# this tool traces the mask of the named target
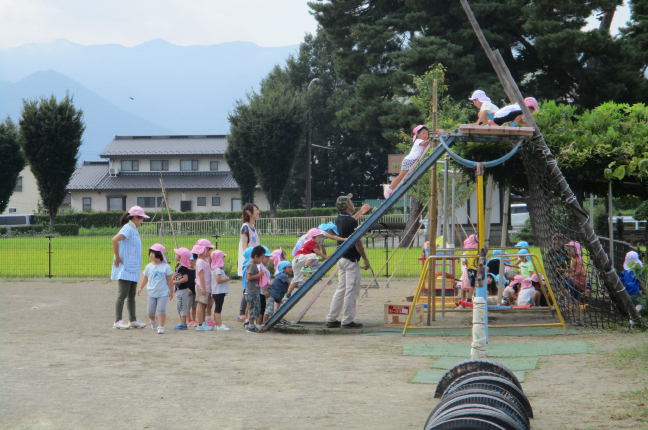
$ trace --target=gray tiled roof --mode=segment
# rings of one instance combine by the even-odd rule
[[[225,135],[176,135],[174,136],[116,136],[100,154],[101,158],[109,158],[113,156],[186,155],[219,155],[224,154],[228,143]]]
[[[70,190],[90,190],[95,189],[98,184],[108,175],[108,161],[88,162],[87,160],[83,165],[79,165],[73,175],[67,188]]]
[[[160,190],[160,176],[158,172],[122,173],[114,177],[108,175],[108,162],[92,164],[86,163],[78,167],[76,172],[67,188],[71,191],[80,190]],[[169,190],[214,189],[238,189],[238,185],[232,177],[230,172],[166,172],[163,176],[165,187]]]

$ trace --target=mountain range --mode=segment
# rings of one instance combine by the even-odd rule
[[[206,46],[178,46],[158,39],[132,47],[117,45],[99,45],[85,46],[62,40],[46,44],[31,44],[12,48],[0,49],[0,116],[10,115],[17,123],[23,99],[52,95],[63,97],[67,91],[74,96],[76,106],[84,110],[86,123],[80,159],[97,159],[100,152],[115,135],[144,134],[227,134],[229,129],[227,117],[236,100],[245,97],[246,92],[258,88],[260,82],[275,65],[284,63],[287,57],[297,51],[297,46],[275,47],[263,47],[247,42],[232,42]]]

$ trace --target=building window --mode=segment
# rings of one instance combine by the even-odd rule
[[[9,208],[8,212],[11,213],[17,213],[17,208]]]
[[[183,171],[197,171],[198,169],[198,160],[181,160],[180,163],[180,170]]]
[[[17,179],[16,184],[14,189],[14,193],[16,191],[22,191],[23,185],[23,177],[19,176]]]
[[[157,207],[166,208],[165,202],[163,197],[157,197]]]
[[[206,197],[198,197],[197,200],[197,206],[206,206]]]
[[[156,199],[155,197],[138,197],[137,200],[137,205],[143,208],[153,208],[155,207]]]
[[[85,212],[89,211],[92,209],[91,204],[91,198],[89,197],[84,197],[82,200],[82,206],[83,206],[82,210]]]
[[[155,172],[162,171],[168,171],[169,169],[169,161],[167,160],[151,160],[150,163],[150,170]]]
[[[212,206],[221,206],[220,197],[212,197]]]
[[[124,171],[139,171],[139,161],[137,160],[122,160],[121,163],[121,170]]]
[[[108,211],[125,211],[126,209],[126,197],[124,196],[107,196],[107,207]]]
[[[232,198],[231,201],[231,211],[235,211],[236,212],[241,211],[242,207],[240,198]]]
[[[210,161],[210,170],[213,171],[217,171],[219,170],[218,165],[218,161]]]

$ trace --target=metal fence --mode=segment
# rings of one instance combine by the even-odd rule
[[[113,256],[111,235],[96,236],[0,236],[0,279],[47,278],[109,278]],[[422,265],[419,259],[422,255],[422,246],[425,241],[422,228],[408,251],[397,249],[404,235],[403,231],[374,230],[366,235],[363,240],[368,256],[376,274],[393,253],[391,260],[381,274],[383,278],[394,274],[394,278],[418,278]],[[235,275],[238,250],[240,221],[235,220],[213,221],[182,221],[172,223],[178,246],[191,248],[199,238],[207,238],[217,243],[218,248],[226,252],[226,270]],[[298,238],[308,230],[322,223],[333,221],[336,217],[316,217],[310,218],[260,219],[256,223],[261,243],[271,249],[283,248],[289,256]],[[167,258],[173,261],[175,242],[169,222],[144,223],[140,230],[144,250],[158,241],[167,248]],[[403,215],[389,215],[380,220],[385,223],[403,223]],[[326,240],[327,254],[333,253],[336,245],[334,241]],[[150,261],[144,254],[143,267]],[[395,265],[402,260],[397,270]]]

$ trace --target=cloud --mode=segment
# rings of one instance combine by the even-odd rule
[[[122,0],[100,1],[76,0],[0,0],[0,48],[12,47],[32,43],[46,43],[59,39],[64,39],[83,45],[107,44],[114,43],[126,46],[134,46],[153,39],[163,39],[178,45],[208,45],[234,41],[249,41],[261,46],[283,46],[299,44],[306,32],[315,32],[317,23],[310,13],[306,0]]]

